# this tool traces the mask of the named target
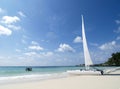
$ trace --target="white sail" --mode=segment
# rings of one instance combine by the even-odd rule
[[[84,56],[85,64],[85,68],[87,69],[83,70],[84,69],[76,70],[68,70],[67,73],[74,75],[83,75],[81,74],[88,75],[94,75],[92,74],[97,75],[101,75],[99,74],[103,75],[103,71],[101,71],[97,69],[98,70],[94,69],[90,69],[90,67],[88,66],[93,65],[90,55],[87,44],[86,38],[84,24],[84,20],[82,15],[82,32],[83,46]]]
[[[82,32],[83,46],[84,54],[85,64],[85,68],[88,69],[90,68],[88,67],[94,63],[92,61],[90,55],[87,44],[85,32],[84,22],[83,15],[82,16]]]

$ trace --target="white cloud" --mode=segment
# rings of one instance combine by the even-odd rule
[[[0,35],[7,35],[8,36],[12,34],[12,31],[9,29],[1,25],[0,26]]]
[[[40,44],[35,41],[32,41],[31,44],[34,45],[38,45]]]
[[[4,11],[1,7],[0,9],[0,13],[4,13],[5,11],[5,9]]]
[[[114,51],[109,51],[109,50],[105,52],[106,51],[95,50],[93,51],[91,51],[91,56],[94,63],[104,63],[106,60],[107,62],[107,60],[111,55],[113,52],[116,52]]]
[[[47,52],[46,56],[52,56],[53,54],[53,52]]]
[[[10,24],[15,23],[18,21],[20,21],[20,18],[16,16],[11,17],[13,16],[3,16],[2,21],[1,22],[6,24]]]
[[[70,45],[66,44],[60,44],[58,50],[60,52],[75,52],[75,51]]]
[[[38,45],[40,44],[35,41],[32,41],[30,47],[29,45],[28,49],[33,50],[40,51],[44,50],[44,48]]]
[[[113,42],[106,43],[100,46],[99,48],[102,50],[111,50],[115,48],[116,46],[116,41],[111,41]]]
[[[22,17],[26,17],[26,15],[21,11],[19,11],[18,14]]]
[[[117,32],[120,33],[120,27],[119,25]]]
[[[28,56],[33,56],[38,54],[35,52],[26,52],[28,53],[23,53]]]
[[[33,52],[28,52],[24,53],[24,55],[29,56],[35,58],[41,58],[45,59],[47,57],[52,57],[54,53],[52,52],[43,52],[39,53],[32,51]]]
[[[21,41],[23,44],[27,44],[27,41],[23,39],[21,39]]]
[[[82,38],[79,36],[77,36],[74,40],[73,42],[75,43],[79,43],[82,42]]]
[[[120,25],[117,30],[116,30],[113,32],[120,33]]]
[[[8,25],[8,28],[10,28],[14,30],[20,30],[22,28],[20,26],[10,25]]]
[[[26,41],[30,38],[28,36],[24,35],[23,34],[21,41],[23,44],[27,44],[28,42]]]
[[[43,50],[43,48],[37,45],[34,45],[27,47],[32,50],[39,50],[37,51]]]
[[[23,35],[22,38],[26,39],[30,39],[29,38],[27,35]]]
[[[44,55],[48,57],[53,55],[53,52],[48,52],[44,54]]]
[[[118,26],[117,30],[114,30],[115,33],[120,33],[120,20],[115,20],[116,24],[118,24]]]
[[[20,30],[21,28],[21,26],[15,24],[19,21],[20,21],[20,18],[16,16],[3,16],[1,20],[1,23],[8,28],[12,30]]]
[[[116,40],[120,40],[120,36],[119,35],[116,39]]]
[[[22,51],[19,49],[14,50],[19,53]]]
[[[120,24],[120,20],[118,20],[114,21],[118,24]]]

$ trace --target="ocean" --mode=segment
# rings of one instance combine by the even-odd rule
[[[56,66],[32,66],[32,71],[28,71],[24,70],[26,69],[26,66],[1,66],[0,69],[0,83],[8,82],[12,81],[23,80],[37,80],[35,79],[43,80],[53,78],[57,78],[66,77],[67,75],[66,71],[68,70],[72,70],[79,69],[79,67],[72,67]]]
[[[66,71],[69,70],[75,70],[84,69],[84,67],[67,66],[34,66],[32,67],[32,71],[28,71],[24,70],[27,68],[24,66],[1,66],[0,69],[0,83],[13,81],[16,80],[14,81],[19,80],[35,80],[37,79],[42,80],[54,78],[60,78],[67,77],[68,75]],[[103,69],[101,70],[107,69],[112,67],[97,67],[99,69]]]

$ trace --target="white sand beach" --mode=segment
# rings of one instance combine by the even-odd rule
[[[117,71],[113,73],[108,75],[97,75],[99,76],[88,75],[84,76],[86,75],[74,76],[69,76],[65,78],[52,79],[39,81],[40,80],[34,81],[28,81],[20,82],[12,83],[2,84],[0,85],[0,89],[120,89],[120,71]]]

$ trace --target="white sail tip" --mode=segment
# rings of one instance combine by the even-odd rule
[[[83,14],[81,14],[82,19],[83,18]]]

